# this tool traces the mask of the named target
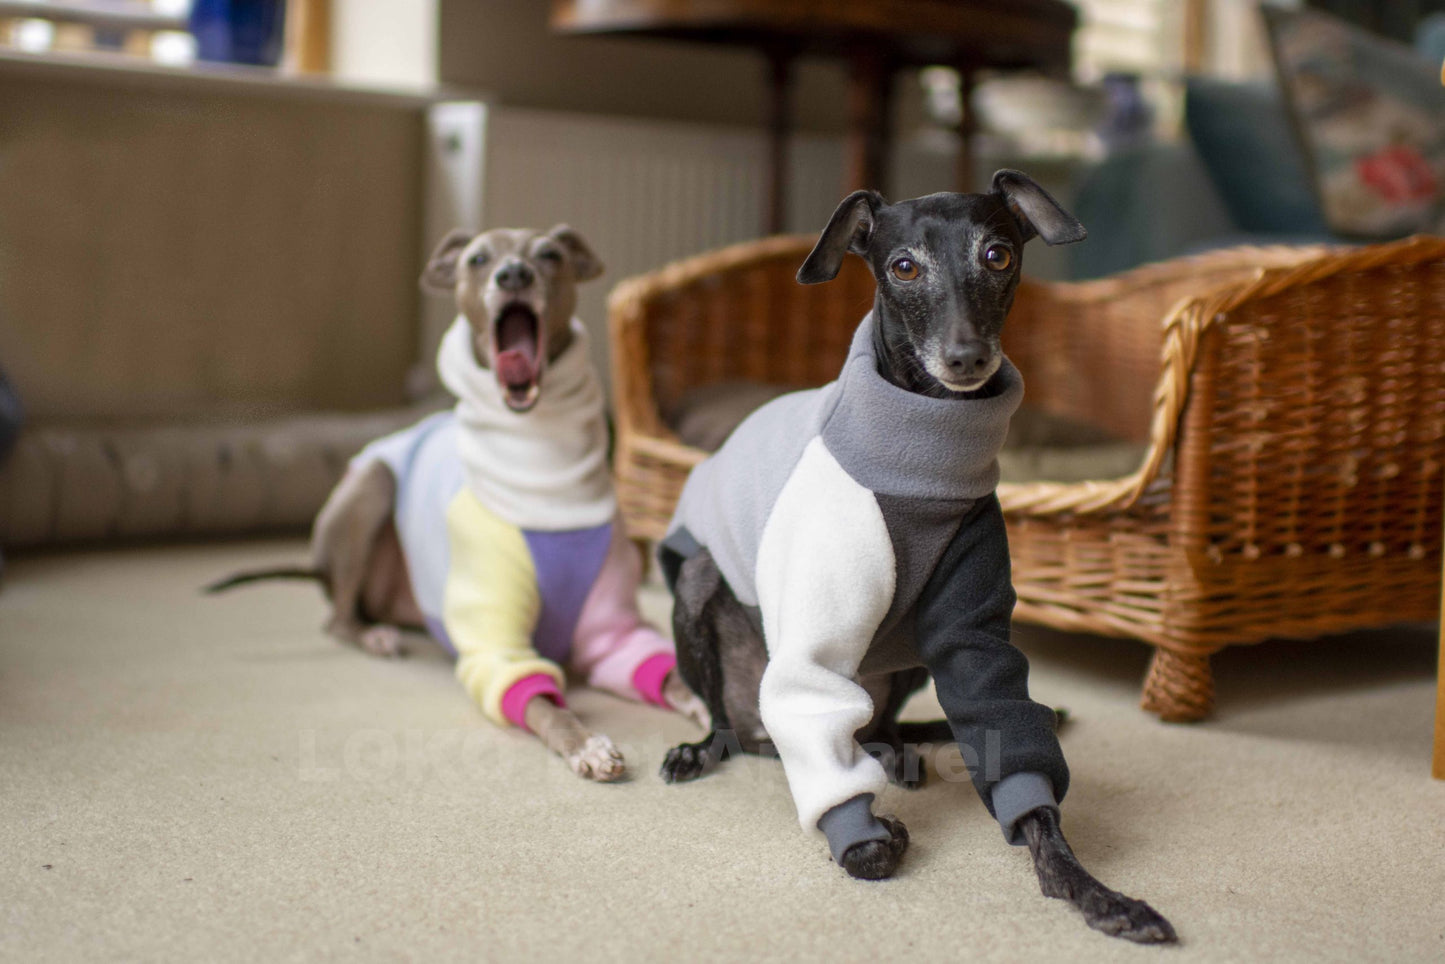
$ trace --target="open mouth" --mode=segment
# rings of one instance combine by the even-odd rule
[[[542,347],[540,343],[540,325],[536,314],[525,305],[513,304],[504,309],[493,324],[494,373],[503,392],[505,402],[510,409],[517,412],[526,412],[535,405],[540,393]]]
[[[928,371],[947,389],[954,392],[975,392],[985,387],[997,372],[1001,364],[1000,356],[996,354],[987,360],[981,369],[975,368],[974,377],[956,377],[955,373],[945,365],[929,366]]]
[[[969,392],[978,390],[985,386],[992,376],[969,380],[938,379],[947,389],[957,392]]]

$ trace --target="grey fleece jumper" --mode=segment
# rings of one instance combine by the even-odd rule
[[[1023,394],[1022,377],[1007,359],[991,382],[991,397],[967,400],[935,400],[896,387],[878,374],[871,313],[859,326],[840,377],[823,388],[787,395],[759,409],[734,432],[719,452],[692,471],[661,552],[670,579],[682,560],[706,546],[740,602],[757,609],[770,659],[760,687],[760,714],[783,762],[802,825],[811,830],[835,807],[882,791],[888,780],[881,766],[860,747],[853,734],[872,717],[873,706],[858,677],[924,665],[936,679],[938,695],[983,799],[1014,842],[1016,819],[1037,806],[1054,806],[1067,789],[1068,772],[1053,730],[1053,713],[1027,697],[1027,661],[1008,640],[1013,597],[1002,516],[994,492],[998,479],[997,455]]]

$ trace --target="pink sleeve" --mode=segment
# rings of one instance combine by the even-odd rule
[[[633,689],[646,701],[655,705],[667,708],[668,704],[663,694],[663,685],[668,674],[676,667],[677,661],[675,654],[670,652],[656,654],[648,658],[634,670],[631,680]]]
[[[522,678],[508,688],[502,698],[501,705],[502,714],[514,725],[523,729],[528,729],[525,720],[525,710],[528,703],[534,696],[545,696],[558,706],[566,705],[559,687],[554,679],[547,674],[537,673]]]
[[[662,682],[675,663],[673,643],[641,620],[636,600],[642,569],[640,554],[617,521],[613,527],[612,541],[602,568],[584,604],[574,636],[571,665],[590,685],[629,698],[665,705],[661,692]]]

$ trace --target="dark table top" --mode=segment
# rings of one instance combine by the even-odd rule
[[[898,65],[969,64],[977,67],[1063,69],[1070,64],[1070,39],[1077,22],[1074,8],[1063,0],[552,0],[551,26],[562,33],[651,37],[770,47],[783,45],[800,54],[847,56],[862,46],[876,49]]]

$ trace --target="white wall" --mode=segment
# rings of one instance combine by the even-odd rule
[[[1207,25],[1205,70],[1210,74],[1234,80],[1260,80],[1274,82],[1273,59],[1263,19],[1255,0],[1214,0],[1209,9],[1209,19]],[[1274,0],[1272,6],[1301,7],[1299,0]]]
[[[332,69],[338,79],[359,84],[422,89],[434,87],[438,81],[438,0],[332,0],[331,45]]]

